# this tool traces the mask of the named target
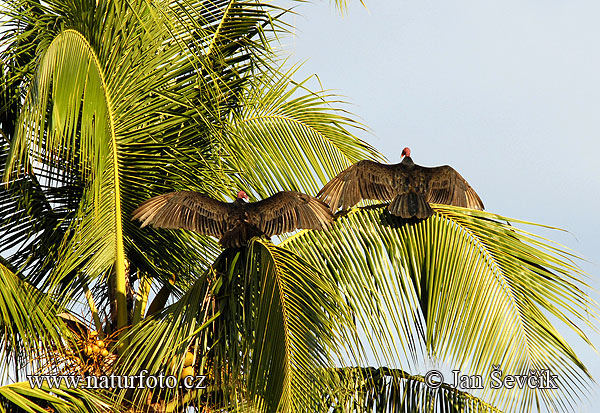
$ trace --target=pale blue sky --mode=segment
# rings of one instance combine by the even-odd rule
[[[325,1],[296,6],[296,38],[284,42],[284,49],[292,51],[292,61],[305,61],[296,78],[317,74],[324,88],[333,89],[353,103],[351,109],[374,133],[361,135],[394,162],[398,162],[403,146],[411,146],[413,161],[426,166],[450,164],[460,171],[482,197],[488,211],[566,229],[569,233],[536,231],[570,247],[591,262],[580,264],[593,278],[593,287],[599,289],[600,261],[600,221],[597,216],[600,199],[600,164],[597,159],[600,148],[600,46],[600,1],[519,0],[385,1],[365,0],[368,10],[354,0],[344,18]],[[576,340],[572,334],[566,334],[596,378],[600,379],[600,357]],[[593,402],[582,404],[580,412],[593,412],[600,403],[597,390]],[[591,335],[592,341],[600,347],[600,335]],[[590,293],[599,301],[597,292]]]

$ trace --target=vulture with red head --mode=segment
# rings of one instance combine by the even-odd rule
[[[149,224],[155,227],[174,229],[182,228],[218,238],[224,248],[245,246],[251,237],[265,235],[269,237],[298,229],[323,229],[333,221],[333,215],[327,205],[318,199],[302,193],[291,191],[283,191],[261,201],[249,203],[247,194],[243,191],[239,191],[236,199],[230,203],[223,202],[193,191],[178,191],[156,196],[142,203],[133,213],[133,218],[142,221],[141,228]]]
[[[435,167],[425,167],[415,164],[411,158],[409,147],[402,150],[403,161],[397,164],[383,164],[365,159],[351,166],[339,174],[324,186],[317,196],[329,205],[334,212],[340,207],[345,210],[366,199],[371,200],[390,201],[388,209],[391,214],[408,219],[414,218],[423,219],[430,217],[434,212],[428,203],[438,203],[480,210],[484,210],[484,205],[478,195],[463,177],[454,169],[447,165]]]

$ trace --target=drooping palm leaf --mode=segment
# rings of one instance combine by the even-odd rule
[[[292,410],[309,410],[319,405],[323,392],[335,384],[325,367],[331,367],[352,337],[341,335],[351,328],[346,307],[330,280],[287,251],[262,240],[255,240],[246,249],[225,251],[215,263],[214,268],[197,282],[178,302],[169,307],[156,318],[140,323],[131,333],[130,346],[121,358],[120,367],[125,371],[138,371],[143,368],[153,372],[163,371],[172,357],[181,361],[186,350],[196,351],[196,374],[206,374],[210,389],[196,394],[194,403],[198,406],[207,405],[216,408],[236,405],[242,400],[261,411]],[[182,368],[178,363],[175,375]]]
[[[244,307],[249,309],[246,313],[247,325],[240,331],[250,332],[255,336],[237,351],[250,347],[251,366],[248,378],[250,394],[261,396],[270,411],[278,409],[289,410],[310,410],[318,404],[324,390],[330,387],[327,376],[321,376],[319,368],[331,366],[346,346],[341,335],[349,324],[348,311],[331,278],[319,273],[289,251],[264,242],[255,242],[250,250],[245,273],[252,290],[246,291]],[[256,310],[252,311],[251,303],[256,303]],[[247,365],[248,361],[244,360],[240,367]]]
[[[87,38],[79,30],[69,29],[57,33],[45,51],[32,90],[27,97],[21,117],[21,127],[11,144],[12,157],[5,175],[9,176],[12,170],[28,164],[30,150],[36,163],[41,165],[36,172],[62,185],[61,177],[67,175],[82,175],[85,190],[78,206],[77,219],[72,220],[68,233],[78,235],[78,239],[64,238],[55,282],[76,270],[82,270],[87,276],[105,274],[115,265],[116,295],[124,308],[126,225],[135,232],[135,227],[125,222],[128,218],[125,211],[131,210],[142,200],[138,190],[140,183],[156,183],[163,172],[154,167],[164,165],[169,159],[157,162],[165,153],[164,147],[150,138],[152,133],[168,126],[155,117],[152,107],[160,105],[161,98],[150,99],[152,90],[160,90],[181,70],[175,66],[179,48],[172,47],[162,56],[160,52],[164,36],[168,34],[167,26],[155,20],[157,14],[139,1],[140,14],[125,6],[95,10],[105,25],[103,31]],[[191,238],[179,235],[175,246],[182,248],[183,241]],[[149,261],[139,253],[136,264],[142,266]],[[218,188],[213,173],[206,187]],[[110,24],[118,22],[123,25],[121,30],[113,31]],[[196,244],[214,249],[214,242],[201,242]],[[124,326],[126,322],[121,311],[119,325]],[[172,59],[171,65],[165,65],[162,58]],[[145,168],[147,172],[138,178],[140,168]],[[148,26],[156,29],[152,34],[145,31]],[[176,178],[183,175],[180,170],[174,174]],[[136,39],[146,47],[137,47]],[[158,250],[156,245],[146,253]],[[74,27],[82,22],[72,21]],[[130,71],[135,63],[137,71]],[[128,24],[121,20],[126,15]],[[147,269],[156,271],[156,266]]]
[[[62,388],[50,387],[46,384],[40,388],[32,388],[30,381],[25,381],[7,385],[0,387],[0,411],[5,412],[11,412],[20,411],[33,413],[38,412],[42,413],[50,411],[64,413],[78,412],[82,413],[111,411],[114,412],[123,412],[127,410],[114,405],[110,397],[104,392],[97,390],[90,390],[73,388],[69,389],[64,384]]]
[[[545,405],[568,411],[576,402],[579,392],[590,384],[588,372],[571,347],[551,323],[548,314],[563,321],[586,342],[591,344],[580,327],[594,328],[588,314],[597,317],[597,306],[585,293],[586,285],[581,279],[584,275],[573,263],[575,257],[563,249],[506,223],[508,219],[494,214],[438,205],[434,217],[418,223],[408,223],[392,217],[381,207],[359,208],[340,216],[332,230],[325,232],[303,232],[281,243],[303,257],[321,271],[331,273],[355,307],[355,314],[366,334],[375,356],[390,363],[411,362],[412,368],[418,368],[422,349],[433,361],[443,361],[463,371],[488,377],[494,365],[499,365],[505,374],[525,374],[546,369],[559,376],[560,389],[485,389],[483,395],[493,403],[511,410],[517,406],[532,406],[540,399]],[[400,360],[394,357],[394,350],[403,355]]]
[[[42,293],[22,279],[0,262],[0,347],[5,360],[0,367],[0,377],[7,377],[8,369],[12,367],[16,371],[23,366],[27,366],[31,369],[38,369],[44,366],[54,353],[59,357],[66,351],[65,346],[70,340],[70,335],[64,324],[56,317],[60,310],[50,297]]]

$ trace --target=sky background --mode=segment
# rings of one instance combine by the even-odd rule
[[[590,295],[599,302],[600,222],[597,215],[600,204],[600,165],[598,161],[600,121],[600,23],[600,2],[571,0],[435,1],[385,1],[365,0],[368,10],[354,0],[343,17],[326,1],[302,4],[296,8],[298,16],[292,19],[296,28],[295,37],[282,46],[292,53],[291,61],[304,62],[295,79],[317,74],[324,89],[332,89],[353,104],[350,108],[372,132],[359,135],[378,149],[393,163],[400,161],[401,148],[410,146],[414,162],[426,166],[450,164],[464,176],[480,195],[488,211],[515,218],[563,228],[569,232],[533,230],[574,250],[588,261],[579,264],[592,277]],[[598,381],[600,377],[600,357],[571,333],[560,328]],[[577,412],[594,412],[600,404],[600,392],[597,387],[592,400],[583,403]],[[600,348],[600,335],[589,334],[593,343]]]

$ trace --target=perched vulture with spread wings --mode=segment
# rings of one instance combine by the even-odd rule
[[[178,191],[156,196],[142,203],[133,213],[133,218],[141,221],[143,227],[149,224],[155,227],[175,229],[181,228],[220,238],[220,244],[226,248],[244,246],[251,237],[265,235],[269,237],[298,229],[323,229],[333,221],[333,216],[327,205],[318,199],[302,193],[291,191],[283,191],[261,201],[249,203],[247,194],[243,191],[239,191],[236,200],[230,203],[222,202],[193,191]]]
[[[411,160],[409,147],[402,150],[403,161],[398,164],[386,164],[365,160],[359,162],[351,166],[339,174],[324,186],[317,196],[329,205],[334,212],[340,207],[344,210],[353,206],[363,199],[387,201],[391,201],[388,210],[394,215],[404,218],[415,218],[422,219],[427,218],[434,213],[428,203],[436,203],[459,206],[474,209],[483,210],[484,206],[478,195],[463,177],[450,166],[428,167],[418,166]]]

